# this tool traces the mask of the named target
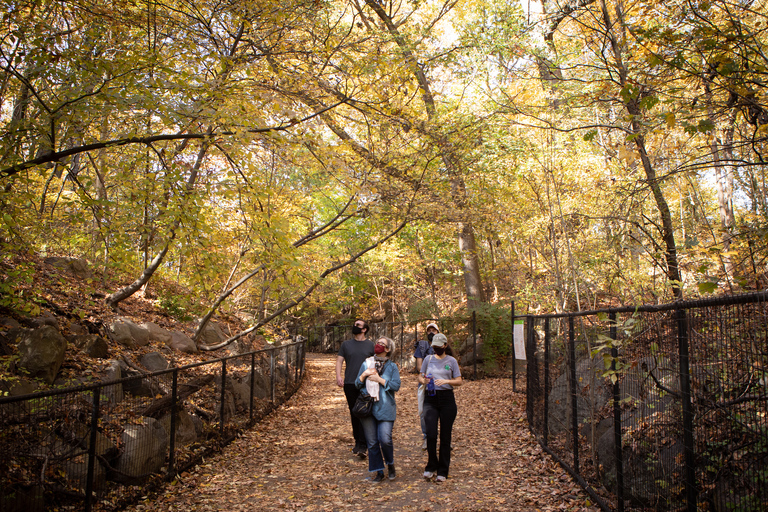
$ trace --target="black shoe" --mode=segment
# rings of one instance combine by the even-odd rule
[[[390,464],[392,465],[388,465],[388,479],[390,480],[394,480],[396,477],[396,472],[394,464]]]
[[[384,475],[383,471],[378,471],[375,476],[371,478],[371,477],[367,478],[366,480],[372,483],[381,483],[384,479]]]
[[[364,459],[366,457],[367,451],[367,447],[364,445],[355,445],[355,446],[352,450],[353,454],[355,454],[359,457]]]

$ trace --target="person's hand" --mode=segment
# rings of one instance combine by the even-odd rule
[[[449,383],[448,380],[442,379],[436,379],[435,378],[434,383],[437,386],[441,386]]]
[[[342,387],[343,387],[344,381],[343,383],[343,379],[341,376],[337,376],[336,381],[337,386]]]

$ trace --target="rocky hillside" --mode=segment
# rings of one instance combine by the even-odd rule
[[[152,293],[154,286],[164,286],[166,292],[172,285],[151,283],[149,291],[141,296],[137,294],[121,303],[119,311],[113,311],[103,301],[107,295],[125,284],[95,276],[86,261],[66,258],[40,258],[29,254],[4,259],[0,265],[0,392],[15,394],[26,393],[51,386],[66,387],[108,378],[116,363],[125,368],[147,371],[161,369],[164,364],[178,366],[225,356],[235,351],[242,352],[262,347],[265,342],[264,336],[254,336],[217,351],[199,351],[191,339],[197,323],[187,312],[175,311],[175,315],[159,306],[164,302]],[[229,316],[218,316],[198,343],[212,345],[240,331],[245,327],[239,319]],[[174,296],[190,295],[183,290],[172,289]]]

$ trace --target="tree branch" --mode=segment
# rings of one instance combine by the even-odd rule
[[[326,112],[335,108],[346,101],[341,100],[299,120],[293,120],[276,126],[261,128],[250,128],[240,131],[229,130],[212,133],[183,133],[167,134],[139,137],[131,137],[100,142],[79,146],[56,152],[47,153],[35,158],[0,170],[0,178],[12,176],[22,171],[42,164],[58,161],[69,156],[101,149],[136,144],[150,145],[156,142],[178,140],[210,139],[235,135],[239,133],[249,133],[254,134],[285,131],[292,127],[312,119]]]
[[[351,257],[347,260],[325,270],[307,290],[301,295],[291,300],[283,306],[253,326],[222,342],[216,345],[210,346],[198,346],[199,349],[205,351],[211,351],[219,349],[265,325],[275,318],[304,300],[315,290],[328,275],[354,262],[362,256],[385,242],[394,236],[406,226],[408,221],[404,220],[395,230]]]

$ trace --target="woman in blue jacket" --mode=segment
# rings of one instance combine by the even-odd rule
[[[388,470],[388,478],[393,481],[396,476],[394,461],[394,452],[392,438],[392,432],[396,414],[395,392],[399,390],[401,384],[398,366],[391,359],[395,351],[395,342],[387,337],[380,337],[376,342],[374,348],[375,355],[365,360],[361,366],[355,383],[361,393],[375,397],[371,415],[361,419],[368,448],[369,472],[376,472],[369,480],[375,483],[383,481],[385,463]]]

